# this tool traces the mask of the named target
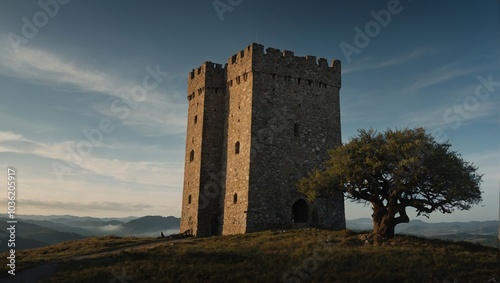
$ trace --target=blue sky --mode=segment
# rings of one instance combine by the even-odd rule
[[[500,10],[498,1],[365,1],[271,1],[229,0],[207,1],[182,0],[164,1],[106,1],[50,0],[32,1],[2,0],[0,7],[0,168],[15,167],[18,174],[18,214],[63,214],[101,216],[180,215],[187,108],[186,90],[188,72],[207,60],[225,64],[229,57],[254,41],[269,47],[291,50],[297,55],[311,55],[342,61],[343,75],[341,94],[342,129],[343,140],[347,141],[361,128],[385,129],[424,126],[440,140],[449,139],[453,149],[477,166],[483,177],[483,203],[469,211],[450,214],[431,213],[430,221],[458,221],[498,219],[500,176],[500,29]],[[370,208],[345,202],[347,219],[371,216]]]

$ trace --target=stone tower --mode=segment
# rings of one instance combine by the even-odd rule
[[[315,226],[333,229],[345,229],[344,201],[342,194],[326,199],[317,199],[311,204],[296,188],[297,181],[315,167],[320,166],[329,156],[327,151],[341,144],[340,111],[339,92],[341,85],[341,62],[335,59],[329,67],[326,58],[317,60],[315,56],[297,57],[293,52],[267,48],[265,53],[263,46],[255,43],[230,57],[226,66],[207,62],[189,74],[188,85],[188,97],[189,101],[184,184],[181,224],[181,232],[188,230],[196,236],[223,235],[243,233],[270,229]]]

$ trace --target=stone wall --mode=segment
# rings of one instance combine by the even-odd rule
[[[327,66],[325,59],[320,59],[318,63],[315,56],[297,57],[290,51],[280,52],[276,49],[268,48],[266,53],[262,53],[262,46],[253,45],[253,72],[254,76],[252,126],[252,149],[250,183],[251,198],[249,202],[248,223],[248,232],[291,225],[292,205],[299,199],[306,199],[296,190],[296,182],[308,172],[323,163],[328,157],[328,150],[341,144],[339,95],[340,81],[340,61],[334,61],[331,67]],[[312,209],[314,204],[308,203],[309,216],[307,223],[312,224]],[[326,218],[319,217],[319,225],[335,228],[339,226],[320,222]]]
[[[227,66],[226,98],[227,110],[227,136],[226,165],[226,182],[225,209],[223,230],[223,234],[231,234],[246,233],[246,228],[247,214],[249,191],[248,189],[249,185],[251,136],[251,127],[252,102],[253,76],[251,72],[251,54],[244,50],[238,53],[238,58],[235,56],[229,58]]]
[[[221,202],[224,195],[223,187],[220,179],[225,173],[221,172],[224,132],[224,118],[225,70],[221,65],[207,62],[190,73],[188,81],[188,120],[186,140],[185,172],[181,224],[181,233],[190,229],[195,236],[207,236],[221,233],[222,217],[223,212]]]
[[[269,48],[265,52],[262,45],[252,44],[229,58],[225,67],[208,63],[191,73],[188,88],[189,107],[188,120],[192,121],[195,115],[203,115],[202,133],[195,125],[188,123],[186,150],[186,163],[181,230],[189,226],[196,231],[198,236],[213,234],[235,234],[277,228],[293,227],[292,218],[304,225],[313,225],[335,229],[345,229],[344,201],[342,195],[329,199],[319,199],[310,204],[296,189],[296,182],[328,158],[328,150],[341,144],[339,91],[341,86],[341,70],[340,61],[333,61],[330,67],[325,59],[317,60],[315,56],[296,57],[292,52]],[[190,148],[201,152],[201,162],[189,162]],[[198,207],[186,205],[189,195],[198,197]],[[206,188],[213,188],[216,181],[218,190],[208,193],[210,201],[206,206],[203,200],[207,194]],[[216,230],[211,227],[222,224]],[[197,219],[192,224],[188,219]],[[219,92],[224,89],[222,97]]]

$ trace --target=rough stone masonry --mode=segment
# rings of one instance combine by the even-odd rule
[[[339,93],[341,86],[341,62],[335,59],[329,67],[327,60],[313,56],[298,57],[292,52],[269,48],[265,51],[262,45],[254,43],[229,58],[225,65],[206,62],[188,74],[188,112],[184,183],[182,205],[181,232],[188,231],[196,236],[227,235],[282,228],[305,227],[319,227],[331,229],[345,229],[344,200],[342,194],[309,202],[305,196],[297,191],[296,182],[315,167],[321,166],[328,157],[328,150],[341,144],[341,133]]]

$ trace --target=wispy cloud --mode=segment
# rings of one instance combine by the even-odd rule
[[[20,47],[18,52],[13,52],[11,48],[7,48],[0,41],[0,72],[4,75],[22,78],[22,79],[51,86],[56,89],[73,87],[82,92],[98,93],[115,98],[119,101],[122,108],[127,107],[128,114],[124,116],[124,111],[113,111],[111,102],[94,105],[94,109],[107,116],[111,116],[117,120],[123,120],[123,124],[132,127],[142,134],[146,135],[162,135],[183,132],[185,127],[184,119],[186,107],[178,102],[178,94],[174,93],[170,96],[162,91],[161,87],[148,91],[144,101],[134,101],[131,97],[135,87],[143,85],[142,80],[132,81],[113,74],[104,72],[93,68],[85,68],[70,60],[46,51],[27,47]],[[144,69],[144,76],[149,75]],[[168,71],[160,68],[162,72]]]
[[[14,133],[9,131],[10,132],[2,131],[4,132],[0,132],[0,142],[9,141],[29,141],[22,136],[22,135]]]
[[[428,48],[416,48],[410,52],[398,54],[390,58],[385,58],[365,57],[362,59],[358,60],[352,64],[346,66],[342,71],[343,74],[346,74],[359,71],[371,70],[404,64],[410,61],[436,52],[436,50]]]
[[[461,67],[457,62],[446,65],[444,65],[421,74],[414,80],[415,82],[410,86],[402,90],[403,93],[408,92],[412,93],[417,92],[424,88],[432,86],[465,76],[474,74],[479,72],[488,68],[489,67]]]
[[[467,111],[467,117],[462,117],[456,112],[455,112],[453,104],[442,105],[442,106],[430,109],[423,109],[419,111],[404,114],[400,119],[402,121],[406,121],[412,125],[425,127],[431,129],[435,128],[448,129],[456,127],[457,121],[460,121],[460,126],[471,124],[479,120],[498,113],[499,103],[496,101],[481,101],[475,111]],[[448,112],[448,116],[444,114]],[[460,106],[460,103],[456,104]]]
[[[56,86],[63,86],[69,84],[79,88],[84,91],[102,93],[119,97],[121,92],[125,90],[124,85],[114,79],[105,73],[94,70],[86,70],[78,66],[73,62],[61,58],[51,53],[41,50],[25,47],[21,47],[17,53],[8,48],[2,48],[2,61],[1,66],[5,75],[13,76],[48,84]]]
[[[114,202],[91,202],[87,203],[73,202],[66,202],[51,200],[27,199],[23,199],[18,202],[24,207],[35,207],[41,209],[53,209],[58,207],[63,208],[67,210],[71,210],[83,212],[89,211],[94,212],[95,210],[100,211],[108,211],[129,212],[134,213],[143,211],[155,207],[151,205],[146,203],[136,203]]]
[[[18,134],[11,132],[0,132],[0,152],[4,152],[34,155],[54,160],[59,164],[65,168],[74,168],[71,170],[60,170],[65,177],[74,176],[74,174],[91,173],[100,176],[110,177],[120,181],[146,185],[161,185],[169,187],[177,187],[181,182],[183,166],[180,164],[169,162],[145,161],[127,161],[115,159],[108,159],[99,157],[92,153],[86,156],[73,156],[68,148],[75,149],[78,143],[74,141],[66,141],[49,144],[28,139]],[[151,150],[151,147],[135,147],[136,150]],[[77,168],[81,169],[84,171],[77,170]]]
[[[58,213],[85,216],[90,215],[101,216],[105,210],[110,212],[103,214],[128,216],[132,214],[139,215],[180,215],[180,201],[182,197],[182,192],[179,185],[174,189],[166,187],[161,184],[155,186],[121,182],[114,180],[105,180],[96,176],[81,174],[66,179],[62,182],[58,182],[56,178],[44,172],[35,172],[18,163],[17,169],[19,180],[18,192],[19,196],[18,213],[23,214],[51,214]],[[0,202],[7,202],[6,196],[0,196]],[[113,205],[120,209],[113,212]],[[128,210],[122,208],[130,206]]]

